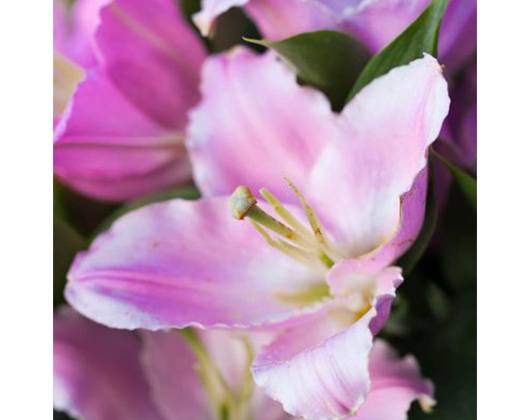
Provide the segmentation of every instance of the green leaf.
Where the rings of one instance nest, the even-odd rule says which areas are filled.
[[[351,100],[362,88],[376,78],[385,74],[393,68],[398,66],[405,65],[418,58],[422,57],[423,53],[428,53],[434,56],[437,55],[438,34],[441,21],[447,5],[447,0],[432,0],[431,4],[427,7],[421,15],[402,33],[379,53],[370,60],[356,81],[353,88],[348,96],[347,101]]]
[[[475,210],[466,199],[462,191],[455,186],[450,193],[440,231],[440,245],[439,250],[441,265],[441,269],[447,283],[455,292],[459,293],[464,289],[472,288],[476,287],[477,267],[477,219]]]
[[[477,385],[476,352],[477,348],[476,335],[476,290],[471,290],[459,294],[451,309],[451,316],[443,324],[434,326],[423,335],[412,339],[410,345],[406,347],[407,353],[411,351],[418,359],[423,374],[435,383],[435,397],[437,404],[434,408],[432,413],[424,414],[417,407],[409,413],[409,420],[475,420],[477,416]]]
[[[359,42],[345,33],[328,30],[304,33],[278,41],[245,39],[246,41],[274,49],[280,56],[294,67],[301,81],[322,91],[330,100],[334,109],[339,110],[343,105],[346,97],[369,58],[369,54],[366,48]]]
[[[412,246],[399,260],[398,265],[402,267],[404,276],[408,276],[417,264],[427,248],[434,233],[438,221],[437,207],[435,193],[435,172],[433,169],[432,158],[429,162],[429,182],[426,203],[426,207],[424,221],[420,232],[416,240]]]
[[[66,280],[66,275],[73,259],[78,251],[82,250],[86,245],[85,239],[69,224],[57,214],[55,214],[53,226],[53,281],[54,307],[63,302],[63,291]]]
[[[461,169],[456,165],[452,163],[444,157],[439,153],[432,149],[432,154],[436,156],[445,166],[451,173],[455,179],[456,182],[466,197],[473,206],[476,212],[477,204],[477,182],[475,178]]]

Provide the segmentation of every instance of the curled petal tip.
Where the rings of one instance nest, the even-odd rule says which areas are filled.
[[[418,402],[423,412],[427,413],[431,413],[433,410],[433,408],[436,404],[436,400],[434,399],[430,396],[425,394],[420,396],[419,395]]]

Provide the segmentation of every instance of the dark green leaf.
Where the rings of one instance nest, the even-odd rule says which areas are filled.
[[[370,60],[356,81],[353,88],[348,96],[348,101],[352,99],[360,90],[374,79],[385,74],[393,68],[399,66],[407,64],[416,59],[421,57],[425,52],[435,56],[437,55],[437,48],[439,27],[447,5],[447,0],[432,0],[431,4],[424,11],[412,24],[393,41],[379,53]]]
[[[477,183],[475,178],[467,173],[456,165],[452,163],[436,151],[432,150],[432,152],[445,166],[451,173],[455,179],[456,182],[466,197],[473,206],[476,211],[477,205]]]
[[[245,39],[248,41],[274,49],[282,57],[295,68],[301,81],[317,88],[327,95],[336,110],[341,108],[347,95],[356,79],[361,72],[369,58],[369,53],[363,45],[347,34],[329,30],[304,33],[280,41],[258,40]]]
[[[475,420],[477,415],[476,405],[477,401],[476,386],[477,375],[476,362],[476,290],[471,290],[460,294],[451,309],[451,315],[445,323],[439,326],[435,326],[424,335],[415,337],[409,342],[410,346],[405,346],[418,358],[423,374],[433,380],[435,387],[435,396],[437,404],[431,414],[423,414],[416,406],[409,416],[410,420]]]
[[[435,193],[435,172],[432,167],[432,160],[429,161],[429,183],[426,202],[426,208],[424,220],[422,228],[415,242],[412,246],[399,260],[398,265],[402,267],[404,276],[408,276],[414,268],[426,250],[429,244],[436,227],[438,217]]]
[[[71,263],[76,253],[84,248],[86,244],[85,239],[70,225],[63,219],[59,215],[55,215],[53,226],[53,257],[54,307],[63,301],[63,291],[66,280],[66,275],[69,269]]]
[[[455,186],[450,193],[440,231],[440,252],[441,268],[447,283],[454,291],[459,293],[464,289],[476,286],[477,264],[477,226],[476,213],[474,209],[466,199],[462,191]]]

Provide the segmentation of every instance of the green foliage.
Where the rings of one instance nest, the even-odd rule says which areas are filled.
[[[53,279],[54,307],[63,302],[63,291],[66,281],[66,275],[69,269],[71,263],[77,252],[83,249],[86,245],[85,239],[69,224],[63,219],[56,214],[53,223]]]
[[[437,54],[437,48],[439,27],[447,5],[447,0],[432,0],[432,2],[414,22],[392,42],[370,60],[356,81],[354,86],[348,96],[347,101],[351,100],[361,89],[373,80],[378,77],[385,74],[393,68],[399,66],[407,64],[416,59],[422,57],[423,53],[428,53],[436,57]]]
[[[437,152],[433,150],[432,152],[444,165],[452,174],[457,184],[460,188],[466,197],[473,206],[476,211],[477,204],[477,184],[476,179],[454,164]]]
[[[328,30],[304,33],[292,37],[277,41],[246,39],[247,41],[273,49],[285,60],[295,68],[300,80],[304,83],[315,87],[325,93],[336,110],[342,108],[347,95],[369,58],[369,53],[361,43],[345,33]]]

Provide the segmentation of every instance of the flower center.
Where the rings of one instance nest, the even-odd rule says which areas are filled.
[[[235,189],[230,200],[232,214],[236,219],[241,220],[248,217],[255,228],[264,238],[269,245],[289,256],[305,264],[312,265],[316,262],[321,266],[328,268],[332,267],[340,255],[331,244],[315,212],[298,188],[290,181],[286,180],[289,186],[298,197],[310,227],[309,229],[284,207],[281,203],[271,192],[264,188],[259,189],[260,194],[273,208],[283,222],[270,215],[257,205],[257,201],[248,187],[240,186]],[[271,236],[268,232],[273,232],[276,236]]]

